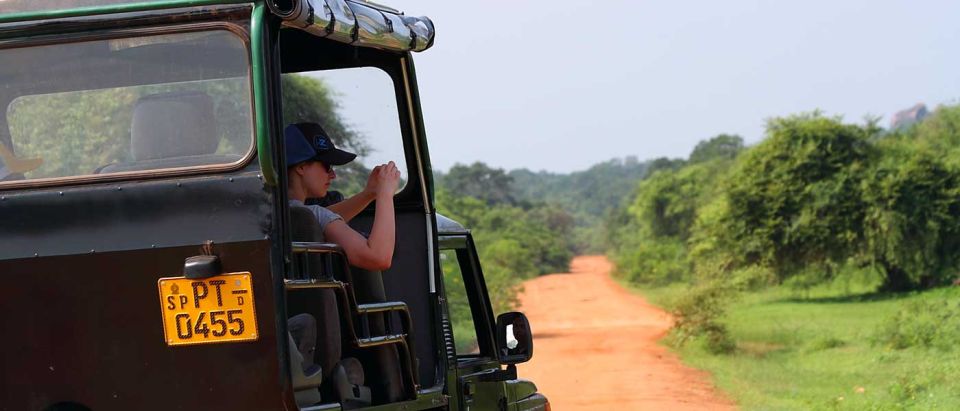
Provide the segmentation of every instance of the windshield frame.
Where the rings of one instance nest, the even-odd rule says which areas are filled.
[[[167,9],[184,7],[245,3],[250,4],[253,0],[130,0],[130,1],[99,5],[72,7],[51,8],[26,11],[0,13],[0,24],[11,22],[56,19],[72,17],[88,16]]]
[[[251,132],[247,149],[240,159],[234,162],[196,166],[161,168],[148,170],[126,171],[104,174],[91,174],[6,181],[0,182],[0,191],[21,188],[32,188],[86,184],[109,181],[159,179],[176,176],[223,173],[235,171],[245,167],[253,160],[257,152],[257,104],[254,87],[255,68],[253,63],[249,28],[242,25],[235,21],[211,21],[207,20],[184,24],[122,28],[111,28],[81,33],[66,33],[35,38],[24,38],[0,42],[0,50],[51,45],[61,45],[83,42],[162,35],[217,31],[226,31],[236,36],[246,52],[248,95]]]

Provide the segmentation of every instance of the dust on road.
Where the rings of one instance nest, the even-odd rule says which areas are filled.
[[[541,392],[549,398],[553,409],[561,411],[610,410],[733,410],[733,403],[716,390],[706,373],[683,365],[678,358],[656,342],[669,331],[673,320],[667,313],[625,290],[610,278],[611,264],[604,256],[584,256],[573,259],[570,273],[546,275],[526,282],[520,298],[521,308],[530,320],[534,335],[534,356],[530,362],[518,366],[520,378],[533,380]]]

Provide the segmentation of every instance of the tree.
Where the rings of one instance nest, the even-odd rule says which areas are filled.
[[[616,234],[619,246],[614,256],[618,263],[618,267],[629,267],[621,270],[621,274],[635,282],[646,283],[663,283],[689,278],[692,262],[689,258],[689,243],[702,208],[719,194],[720,181],[730,168],[732,160],[719,157],[699,164],[689,164],[677,170],[661,170],[639,183],[634,199],[628,210],[630,222],[626,226],[630,232],[623,229],[610,231]]]
[[[663,170],[675,170],[683,167],[686,163],[686,161],[682,159],[672,159],[665,157],[661,157],[650,161],[648,166],[646,169],[646,176],[652,175],[658,171]]]
[[[865,168],[872,150],[868,143],[868,129],[857,125],[844,124],[837,118],[828,118],[816,113],[772,119],[768,124],[768,138],[738,159],[738,164],[727,182],[725,214],[714,227],[728,237],[727,249],[744,266],[755,264],[771,267],[782,279],[811,266],[821,267],[828,271],[855,253],[861,239],[864,210],[860,192]]]
[[[960,255],[960,172],[956,167],[948,166],[943,155],[910,142],[888,143],[882,161],[872,169],[864,183],[863,193],[867,208],[864,222],[866,258],[884,271],[885,279],[882,288],[889,291],[897,291],[941,285],[955,277]]]
[[[737,135],[720,134],[710,139],[699,142],[689,156],[688,162],[694,164],[720,158],[729,159],[735,158],[744,148],[743,139]]]
[[[512,189],[513,179],[502,169],[492,168],[481,162],[476,162],[468,166],[460,164],[455,164],[443,178],[443,184],[452,192],[458,195],[471,197],[479,199],[490,205],[497,204],[516,204]]]
[[[347,124],[338,113],[339,107],[334,94],[322,80],[302,75],[288,74],[281,77],[281,84],[283,96],[283,125],[302,122],[313,122],[321,125],[339,147],[355,153],[361,157],[369,153],[370,149],[367,145],[363,136]],[[351,193],[359,192],[365,184],[369,171],[358,160],[336,168],[337,176],[336,188],[340,191]]]
[[[936,109],[934,113],[915,125],[911,129],[907,131],[907,135],[916,140],[935,149],[956,150],[960,145],[960,105],[955,106],[941,106]]]

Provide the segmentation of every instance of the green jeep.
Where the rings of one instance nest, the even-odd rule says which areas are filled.
[[[428,49],[435,39],[432,21],[361,0],[4,0],[0,2],[0,125],[0,276],[2,283],[0,410],[522,410],[549,410],[549,403],[531,382],[518,379],[515,365],[532,357],[532,337],[527,319],[517,311],[494,317],[470,231],[435,212],[432,173],[411,53]],[[282,130],[292,121],[317,121],[360,156],[351,169],[342,170],[342,186],[354,187],[366,168],[384,159],[396,160],[406,180],[395,196],[397,243],[391,268],[381,274],[352,270],[338,245],[316,241],[316,220],[288,204]],[[352,279],[373,274],[385,297],[371,301]],[[372,206],[349,222],[358,231],[370,230]],[[294,317],[315,321],[314,331],[305,335],[289,325]],[[305,339],[316,351],[300,351]]]

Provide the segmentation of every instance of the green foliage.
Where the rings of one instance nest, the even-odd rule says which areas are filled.
[[[708,351],[715,354],[724,354],[733,352],[737,346],[731,338],[728,329],[721,321],[735,291],[729,284],[722,281],[710,281],[695,286],[679,298],[673,311],[676,321],[672,333],[673,340],[679,347],[696,338],[702,338]]]
[[[773,119],[768,123],[767,138],[752,148],[736,148],[736,140],[722,135],[700,144],[685,164],[661,162],[661,169],[639,183],[628,203],[608,214],[608,231],[618,276],[652,288],[657,301],[667,301],[677,320],[670,338],[687,362],[713,372],[719,384],[746,409],[958,409],[960,352],[952,347],[960,337],[960,306],[957,287],[928,290],[955,280],[960,272],[960,133],[960,106],[939,108],[932,116],[906,130],[882,134],[874,118],[859,126],[816,113]],[[877,292],[919,289],[929,291],[897,294]]]
[[[809,345],[809,351],[819,351],[843,347],[843,346],[848,345],[846,341],[842,339],[834,337],[828,337],[825,336],[814,339]]]
[[[623,203],[635,188],[637,181],[645,177],[648,171],[648,162],[639,162],[635,156],[630,156],[624,159],[615,159],[597,164],[586,170],[565,174],[557,174],[544,171],[534,172],[524,169],[510,171],[508,175],[512,178],[512,189],[517,203],[523,207],[535,207],[539,204],[546,204],[562,209],[572,217],[574,226],[572,234],[572,241],[577,253],[601,253],[607,250],[609,246],[610,226],[606,223],[614,209]]]
[[[716,159],[734,159],[744,148],[744,143],[742,138],[737,135],[720,134],[708,140],[699,142],[690,155],[688,161],[690,164],[694,164]]]
[[[960,266],[960,163],[954,160],[960,127],[960,112],[952,107],[940,107],[931,119],[903,132],[881,135],[875,120],[859,125],[814,113],[769,120],[766,139],[752,148],[742,150],[739,138],[722,135],[701,143],[682,166],[665,162],[650,177],[639,182],[629,205],[609,213],[608,228],[617,275],[633,283],[656,286],[679,282],[692,284],[689,294],[678,304],[676,333],[679,341],[704,338],[712,352],[722,352],[729,341],[722,325],[723,307],[742,291],[756,292],[779,282],[808,296],[812,289],[839,276],[871,269],[882,274],[881,290],[899,291],[947,284],[957,277]],[[908,329],[894,321],[887,332],[895,345],[903,345],[914,333],[923,341],[929,328]],[[812,344],[814,352],[844,344],[847,340],[826,338]]]
[[[900,294],[870,294],[878,283],[875,275],[847,284],[845,279],[856,273],[849,272],[812,288],[807,298],[797,298],[795,291],[782,287],[773,287],[741,294],[725,307],[722,323],[736,344],[736,350],[723,355],[712,354],[703,337],[694,337],[686,344],[675,348],[686,364],[708,371],[720,389],[731,396],[739,408],[746,410],[800,410],[840,408],[849,410],[960,409],[960,379],[960,350],[914,346],[902,349],[891,349],[883,343],[875,343],[874,338],[891,318],[902,315],[904,325],[909,323],[910,314],[897,314],[913,304],[926,307],[910,313],[942,309],[948,303],[954,313],[960,295],[960,286]],[[677,303],[690,289],[686,287],[670,286],[642,291],[652,301],[668,302],[667,309],[675,309]]]
[[[113,163],[133,161],[130,150],[131,126],[135,104],[142,96],[177,91],[202,91],[213,99],[216,116],[215,120],[220,143],[216,153],[244,154],[252,144],[249,95],[246,82],[241,78],[172,84],[149,85],[36,95],[23,96],[13,101],[8,108],[7,115],[13,148],[18,155],[25,158],[36,157],[43,159],[43,165],[25,176],[32,178],[59,177],[92,174],[100,167]]]
[[[361,156],[368,154],[371,148],[365,143],[364,136],[348,125],[339,114],[340,107],[336,100],[336,96],[322,80],[298,74],[287,74],[280,77],[283,96],[283,125],[302,122],[313,122],[321,125],[330,135],[338,146]],[[370,171],[357,161],[336,168],[337,177],[336,190],[349,194],[356,193],[363,189]]]
[[[12,103],[7,114],[15,149],[21,157],[41,157],[44,162],[40,168],[27,174],[27,178],[37,178],[92,174],[98,167],[112,163],[130,160],[130,128],[134,104],[139,94],[132,88],[95,91],[23,97]],[[98,116],[91,112],[91,108],[98,108]]]
[[[911,347],[938,348],[942,350],[952,350],[960,337],[960,302],[945,300],[931,300],[917,299],[906,304],[893,315],[886,319],[878,328],[873,338],[874,342],[892,349],[905,349]]]
[[[616,265],[618,275],[633,282],[643,284],[659,284],[690,279],[696,271],[695,266],[705,259],[690,259],[692,244],[701,254],[710,246],[704,242],[715,240],[716,236],[694,237],[704,218],[703,212],[712,210],[707,204],[715,203],[719,193],[718,182],[728,171],[732,162],[724,157],[696,164],[692,164],[676,170],[666,169],[658,171],[639,183],[632,203],[608,222],[612,233],[611,242],[618,245],[611,254]]]
[[[479,199],[490,205],[501,203],[506,204],[516,204],[513,194],[512,184],[513,180],[503,169],[494,169],[481,162],[476,162],[468,166],[459,164],[454,165],[446,175],[440,175],[438,179],[439,184],[460,195]]]
[[[730,252],[737,255],[746,264],[758,263],[772,267],[782,279],[809,265],[822,266],[843,261],[856,249],[860,236],[864,210],[860,194],[860,185],[871,148],[867,143],[868,132],[863,127],[841,123],[839,119],[814,114],[772,120],[768,125],[768,138],[742,156],[727,182],[725,195],[728,205],[725,209],[727,213],[716,228],[728,233]]]
[[[465,285],[455,250],[443,250],[440,255],[441,269],[443,277],[448,311],[450,315],[457,353],[468,353],[477,348],[477,336],[472,314],[471,307],[469,303]]]
[[[624,159],[615,159],[595,164],[586,170],[571,173],[567,175],[551,173],[543,171],[535,172],[526,169],[512,170],[508,174],[512,179],[512,188],[518,201],[524,203],[546,203],[556,205],[574,215],[589,217],[595,219],[602,218],[608,210],[618,205],[632,192],[637,182],[647,174],[648,162],[639,162],[635,156],[630,156]]]
[[[955,106],[940,106],[928,117],[921,122],[914,125],[906,134],[920,145],[942,153],[956,153],[960,148],[960,105]]]
[[[713,188],[716,178],[727,168],[729,163],[717,161],[708,163],[692,165],[674,171],[666,170],[657,172],[639,184],[634,202],[630,205],[629,212],[639,221],[647,222],[653,238],[674,237],[685,242],[689,237],[697,215],[697,210],[715,194]]]
[[[470,229],[477,247],[491,299],[497,312],[507,311],[515,305],[517,292],[522,281],[542,274],[566,271],[573,254],[571,235],[574,225],[573,217],[560,207],[540,203],[536,205],[526,204],[518,205],[513,202],[514,195],[509,189],[509,177],[502,170],[493,169],[482,163],[477,163],[469,167],[463,166],[438,180],[435,196],[438,212],[459,222]],[[483,196],[482,192],[476,191],[498,180],[507,185],[498,187],[508,191],[480,198],[455,190],[463,190]]]
[[[569,217],[557,208],[541,207],[527,210],[505,204],[487,206],[483,201],[470,197],[455,196],[443,187],[437,189],[437,207],[439,212],[460,222],[472,230],[485,270],[504,270],[521,279],[531,278],[541,274],[565,271],[573,254],[569,238],[570,227]]]
[[[672,159],[664,157],[660,157],[650,161],[649,165],[647,169],[647,175],[651,175],[659,171],[664,170],[676,170],[686,165],[686,161],[682,159]]]
[[[947,283],[956,276],[957,265],[960,259],[960,170],[947,164],[942,154],[935,153],[923,147],[918,148],[906,141],[886,141],[885,155],[871,171],[864,183],[863,196],[867,205],[864,224],[866,257],[883,269],[888,274],[884,289],[899,290]]]
[[[634,244],[625,245],[623,252],[614,253],[613,258],[616,268],[616,275],[636,284],[653,285],[662,285],[680,281],[689,277],[689,265],[687,261],[685,246],[680,242],[674,239],[663,239],[659,241],[639,241]]]

